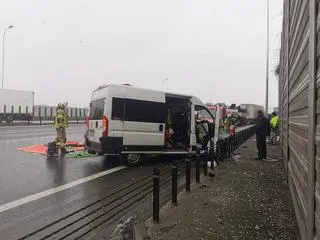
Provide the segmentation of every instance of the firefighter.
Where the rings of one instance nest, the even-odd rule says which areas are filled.
[[[174,132],[172,128],[172,115],[171,117],[172,109],[170,108],[168,108],[167,116],[166,120],[165,131],[165,143],[166,147],[171,148],[172,146],[172,136]]]
[[[233,124],[233,122],[231,114],[228,114],[227,117],[224,122],[224,128],[225,132],[230,133],[230,128]]]
[[[195,128],[196,132],[196,136],[197,142],[198,143],[200,144],[202,148],[207,145],[208,141],[209,141],[208,136],[208,122],[200,119],[199,114],[197,111],[195,117],[196,123]]]
[[[58,147],[63,151],[65,151],[65,144],[67,140],[66,133],[66,129],[68,126],[68,118],[66,110],[68,103],[59,103],[57,109],[57,111],[55,119],[55,126],[57,133],[57,135],[55,141],[56,142]]]

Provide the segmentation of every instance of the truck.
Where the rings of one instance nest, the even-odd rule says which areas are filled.
[[[262,111],[264,110],[263,106],[254,104],[240,104],[239,109],[239,116],[247,121],[247,123],[254,123],[256,118],[256,115],[257,111],[261,110]]]
[[[219,119],[220,127],[223,127],[224,120],[226,116],[226,109],[225,105],[222,105],[222,106],[218,104],[219,105],[215,104],[208,104],[206,105],[207,107],[210,111],[214,117],[213,122],[215,122],[215,120],[217,113],[217,108],[219,112]],[[204,118],[204,120],[206,120],[210,122],[212,120]]]
[[[30,91],[25,91],[9,89],[0,89],[0,123],[3,122],[11,123],[14,121],[28,121],[32,120],[34,103],[34,92]]]

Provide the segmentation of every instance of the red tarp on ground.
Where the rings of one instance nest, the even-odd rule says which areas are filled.
[[[43,144],[36,144],[38,145],[34,145],[25,147],[16,148],[20,151],[23,151],[32,153],[36,153],[40,154],[47,155],[47,146]],[[66,143],[67,146],[71,146],[69,147],[74,151],[83,151],[84,149],[84,145],[78,142],[74,141],[71,141]]]

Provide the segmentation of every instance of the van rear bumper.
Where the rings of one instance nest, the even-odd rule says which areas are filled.
[[[100,140],[101,153],[104,154],[111,154],[120,155],[123,150],[123,137],[101,137]]]
[[[101,154],[101,144],[96,142],[90,141],[86,135],[85,136],[85,148],[89,151],[95,152]]]
[[[100,139],[100,143],[98,142],[94,142],[89,140],[89,139],[86,134],[85,137],[85,146],[88,151],[92,151],[101,154],[120,155],[123,150],[123,138],[121,137],[101,137]]]

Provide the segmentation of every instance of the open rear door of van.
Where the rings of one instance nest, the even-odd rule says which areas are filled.
[[[104,125],[106,124],[106,116],[104,115],[105,105],[106,98],[102,98],[94,99],[90,104],[90,115],[88,121],[88,134],[87,136],[89,140],[95,143],[99,143],[101,138],[106,130]]]

